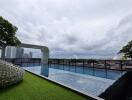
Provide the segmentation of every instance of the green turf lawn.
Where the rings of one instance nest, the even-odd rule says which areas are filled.
[[[27,72],[26,73],[24,77],[24,80],[18,84],[16,84],[7,88],[1,89],[0,90],[0,100],[87,100],[89,99],[81,95],[75,93],[69,90],[59,86],[59,85],[54,84],[46,80],[36,76]]]

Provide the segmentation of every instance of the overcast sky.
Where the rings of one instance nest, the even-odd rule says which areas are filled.
[[[18,27],[17,37],[24,43],[44,45],[48,46],[50,50],[50,57],[73,57],[96,58],[107,58],[115,56],[120,49],[124,45],[129,41],[132,40],[132,0],[0,0],[0,16],[2,16],[8,20],[13,24]]]

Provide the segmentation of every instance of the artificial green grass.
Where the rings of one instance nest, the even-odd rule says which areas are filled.
[[[87,98],[82,95],[80,95],[60,86],[52,83],[46,80],[34,75],[27,72],[26,73],[24,77],[24,80],[18,84],[16,84],[7,88],[0,89],[0,100],[88,100],[88,98]]]

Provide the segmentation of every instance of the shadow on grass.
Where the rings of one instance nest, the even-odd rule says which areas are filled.
[[[20,85],[25,81],[23,80],[22,80],[18,82],[8,86],[4,87],[0,87],[0,93],[6,92],[7,91]]]

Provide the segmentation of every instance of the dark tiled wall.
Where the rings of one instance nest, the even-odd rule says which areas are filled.
[[[100,97],[106,100],[126,100],[127,93],[130,86],[132,86],[132,71],[130,71],[126,73],[120,78],[112,85],[104,92],[98,97]]]

